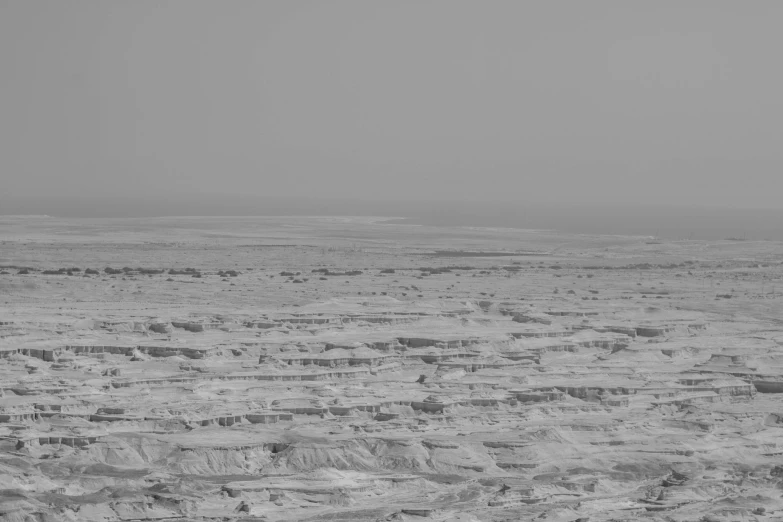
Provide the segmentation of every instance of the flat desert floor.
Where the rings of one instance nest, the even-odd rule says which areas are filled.
[[[0,216],[0,518],[11,521],[550,521],[783,521],[783,242],[675,240],[638,237],[558,234],[550,231],[401,225],[378,218],[177,218],[104,220]]]

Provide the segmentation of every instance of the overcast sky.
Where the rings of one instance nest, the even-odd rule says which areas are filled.
[[[444,200],[684,203],[783,208],[783,1],[669,0],[627,1],[492,0],[218,1],[0,0],[0,198],[95,196],[142,198],[154,194],[228,194],[400,200]]]

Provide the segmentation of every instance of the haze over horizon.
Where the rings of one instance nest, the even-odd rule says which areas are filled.
[[[0,115],[1,214],[37,209],[46,201],[78,207],[81,200],[138,202],[139,207],[178,194],[228,199],[241,198],[407,202],[448,201],[591,205],[632,204],[781,209],[783,151],[779,145],[783,115],[783,72],[774,65],[783,40],[779,27],[783,5],[773,1],[741,3],[723,1],[630,3],[606,0],[587,3],[494,1],[372,2],[100,2],[0,2]]]
[[[453,227],[457,226],[554,230],[567,233],[652,236],[664,239],[716,240],[729,238],[758,239],[783,241],[783,209],[750,209],[692,205],[687,206],[616,203],[610,205],[557,203],[450,201],[384,201],[316,198],[262,198],[206,195],[198,197],[178,197],[168,198],[156,195],[142,199],[112,197],[100,198],[60,198],[13,201],[0,216],[17,215],[43,215],[65,219],[78,226],[74,218],[152,218],[144,221],[169,226],[173,223],[167,218],[188,217],[214,218],[237,217],[244,218],[286,216],[368,216],[392,218],[386,223]]]

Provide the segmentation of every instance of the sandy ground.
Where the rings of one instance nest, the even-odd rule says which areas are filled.
[[[631,521],[755,521],[783,519],[783,448],[783,351],[783,243],[765,241],[663,241],[647,237],[567,235],[546,231],[384,224],[385,218],[178,218],[98,221],[0,217],[0,518],[13,521],[240,520]]]

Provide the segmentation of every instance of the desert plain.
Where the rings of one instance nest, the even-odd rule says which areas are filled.
[[[543,230],[413,226],[384,218],[346,217],[171,218],[98,220],[5,216],[0,225],[0,518],[9,521],[544,521],[783,521],[783,243],[732,238],[712,241],[605,235],[572,235]]]

